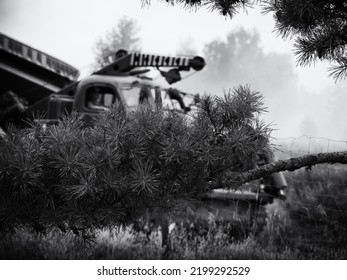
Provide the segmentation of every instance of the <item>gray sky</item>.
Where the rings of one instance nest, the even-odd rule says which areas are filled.
[[[261,45],[265,52],[289,53],[292,59],[294,71],[298,76],[298,83],[295,94],[302,97],[303,109],[308,102],[308,113],[299,117],[293,108],[293,117],[298,123],[293,122],[293,129],[289,130],[282,128],[280,136],[299,136],[301,132],[299,128],[299,123],[308,118],[318,121],[319,111],[326,110],[324,103],[327,97],[327,92],[332,92],[336,86],[332,79],[328,77],[327,64],[319,63],[314,66],[303,68],[295,66],[295,58],[291,51],[293,47],[291,41],[284,41],[274,33],[274,23],[272,15],[261,15],[258,9],[249,10],[248,14],[240,13],[231,20],[220,15],[203,9],[196,12],[190,12],[179,7],[171,7],[164,2],[153,0],[151,6],[143,8],[140,0],[13,0],[0,0],[0,31],[11,37],[30,45],[67,62],[80,69],[84,74],[88,73],[90,66],[94,61],[93,47],[98,39],[106,34],[106,32],[116,26],[119,20],[125,15],[138,21],[140,28],[141,45],[143,52],[163,54],[174,54],[182,43],[189,40],[194,48],[201,52],[204,44],[216,38],[225,38],[227,33],[236,28],[242,27],[248,30],[255,30],[259,32]],[[344,137],[345,134],[341,134],[319,130],[319,136],[329,136],[334,139]],[[319,100],[316,107],[312,105],[315,98]],[[270,120],[277,122],[277,116],[271,116]],[[345,81],[337,86],[346,85]]]
[[[266,51],[285,52],[290,52],[292,48],[292,41],[285,42],[273,32],[274,22],[271,15],[263,16],[258,9],[249,10],[248,14],[241,13],[231,20],[216,13],[212,13],[204,9],[194,12],[185,10],[180,7],[172,7],[164,2],[153,0],[151,6],[143,8],[140,0],[16,0],[0,0],[1,9],[0,20],[0,31],[6,34],[55,56],[79,68],[83,68],[93,62],[94,57],[92,49],[98,38],[104,35],[109,30],[115,26],[120,18],[126,15],[137,20],[140,26],[141,43],[144,51],[152,53],[173,54],[182,42],[188,39],[193,41],[192,45],[200,51],[203,44],[215,38],[224,38],[229,31],[241,26],[247,29],[255,29],[261,34],[261,44]],[[305,85],[313,86],[318,89],[323,85],[331,83],[325,72],[325,66],[307,69],[297,69],[302,77],[301,82]],[[310,79],[315,79],[316,83],[312,84]]]

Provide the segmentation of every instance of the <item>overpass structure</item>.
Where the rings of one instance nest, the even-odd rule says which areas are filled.
[[[0,33],[0,94],[10,90],[14,92],[19,96],[24,97],[30,105],[46,97],[50,94],[58,91],[77,80],[79,72],[76,68],[54,57],[18,41],[4,34]]]

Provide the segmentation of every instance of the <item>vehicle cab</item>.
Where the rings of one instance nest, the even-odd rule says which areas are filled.
[[[122,103],[129,110],[133,110],[140,104],[146,101],[153,104],[161,102],[161,93],[160,86],[154,83],[150,80],[143,79],[136,77],[115,77],[99,75],[93,75],[83,80],[77,85],[74,95],[75,96],[73,108],[79,113],[96,114],[103,110],[108,110],[108,108],[117,102]]]

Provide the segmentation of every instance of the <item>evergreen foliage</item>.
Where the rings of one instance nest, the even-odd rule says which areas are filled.
[[[346,56],[347,34],[347,1],[337,0],[324,1],[322,0],[311,0],[307,1],[295,0],[272,0],[268,1],[264,1],[264,12],[274,12],[274,16],[276,23],[276,29],[283,38],[296,37],[295,49],[295,53],[298,59],[298,63],[303,66],[309,65],[318,60],[325,60],[337,63],[337,65],[331,67],[331,74],[336,80],[344,78],[347,73],[347,60]]]
[[[208,188],[208,182],[221,180],[227,171],[240,172],[252,168],[257,153],[268,153],[270,149],[269,139],[270,129],[259,120],[259,114],[265,111],[260,93],[251,91],[248,86],[240,86],[225,94],[224,98],[209,96],[202,97],[202,105],[193,117],[162,109],[155,109],[148,104],[141,106],[136,111],[126,112],[122,105],[117,104],[109,110],[93,117],[93,126],[86,127],[83,116],[75,114],[63,117],[57,125],[51,125],[44,129],[39,124],[34,124],[29,129],[19,130],[14,127],[8,127],[8,135],[0,140],[0,227],[2,231],[29,226],[40,232],[45,232],[57,227],[64,231],[71,230],[77,234],[88,235],[95,229],[130,223],[143,214],[154,209],[161,214],[176,213],[181,210],[187,200],[198,199]]]
[[[208,10],[213,11],[218,11],[221,15],[226,16],[232,17],[238,12],[242,9],[244,10],[248,7],[258,1],[252,0],[162,0],[172,5],[179,4],[183,6],[184,8],[192,10],[196,10],[202,6],[207,7]],[[150,5],[151,0],[142,0],[142,5]]]

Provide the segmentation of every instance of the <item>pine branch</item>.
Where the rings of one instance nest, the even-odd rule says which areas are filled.
[[[224,16],[228,16],[231,18],[238,12],[241,10],[245,10],[249,7],[253,5],[257,2],[261,2],[258,0],[162,0],[162,2],[165,2],[173,6],[179,4],[185,9],[192,11],[197,11],[200,7],[205,7],[212,12],[216,11]],[[150,6],[151,2],[150,0],[142,0],[141,3],[142,7]]]
[[[338,65],[332,66],[328,69],[330,72],[329,76],[333,77],[335,81],[341,80],[347,76],[347,59],[346,57],[342,57],[338,59],[337,60]]]
[[[229,16],[231,18],[241,9],[245,10],[246,8],[250,6],[250,2],[252,2],[253,1],[245,0],[208,0],[204,3],[210,11],[218,11],[221,15],[225,16]]]
[[[340,65],[330,69],[331,75],[336,81],[345,77],[347,73],[344,69],[344,64],[343,57],[345,56],[347,41],[347,5],[346,1],[336,0],[325,1],[321,0],[310,0],[306,1],[298,0],[269,0],[263,2],[263,13],[274,13],[275,25],[276,30],[284,39],[296,37],[295,48],[298,64],[304,66],[309,65],[317,60],[327,60],[331,62],[336,62]]]
[[[314,61],[318,59],[322,60],[335,61],[340,59],[341,55],[343,55],[345,51],[347,42],[347,38],[342,30],[346,29],[342,26],[337,25],[333,25],[328,27],[322,28],[317,28],[309,34],[305,36],[300,36],[296,41],[294,46],[296,50],[295,53],[298,58],[298,63],[303,66],[310,65]]]
[[[347,164],[347,152],[334,152],[332,153],[322,153],[307,155],[301,157],[293,158],[286,160],[281,160],[276,162],[263,165],[255,169],[250,170],[239,174],[233,173],[229,173],[224,177],[222,182],[222,186],[227,186],[232,189],[238,187],[247,182],[268,176],[274,173],[284,171],[294,171],[303,167],[311,167],[318,164],[337,164],[335,163],[343,164]],[[212,189],[220,188],[221,184],[218,182],[210,182],[209,186],[211,190]]]
[[[94,127],[83,127],[83,121],[75,114],[64,118],[56,125],[48,126],[45,132],[37,127],[27,130],[9,130],[9,135],[0,141],[0,206],[0,224],[9,229],[19,225],[32,225],[35,220],[48,230],[55,225],[68,224],[80,228],[94,229],[110,225],[129,223],[149,209],[156,207],[168,210],[176,201],[196,197],[205,192],[207,180],[219,178],[227,169],[234,171],[247,170],[253,167],[255,154],[269,149],[269,137],[267,128],[257,121],[257,114],[263,111],[261,97],[247,87],[240,86],[221,98],[202,97],[202,106],[195,117],[187,121],[187,117],[173,112],[154,110],[148,105],[126,114],[123,107],[116,106],[94,118]]]

